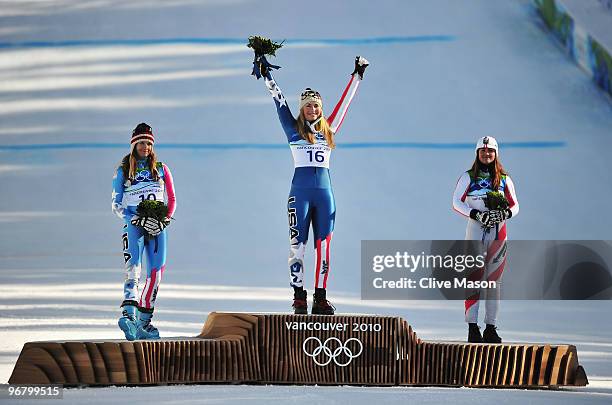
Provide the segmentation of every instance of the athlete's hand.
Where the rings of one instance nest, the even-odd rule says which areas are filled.
[[[258,80],[261,76],[265,76],[267,72],[264,61],[265,61],[265,56],[256,54],[254,58],[252,75],[255,76]]]
[[[489,221],[491,225],[498,224],[504,221],[502,211],[498,210],[490,210],[489,212],[488,210],[489,217]]]
[[[478,210],[474,209],[472,209],[470,213],[470,218],[471,218],[481,223],[484,228],[488,228],[492,227],[495,223],[491,221],[491,214],[490,216],[491,211],[486,211],[482,212]]]
[[[157,236],[162,230],[157,219],[150,217],[146,217],[143,227],[149,234],[153,236]]]
[[[133,226],[142,227],[144,227],[147,217],[141,217],[137,215],[133,215],[130,221]]]
[[[270,64],[264,55],[258,55],[256,54],[254,58],[253,65],[253,69],[251,75],[255,76],[258,79],[263,76],[267,76],[269,70],[273,70],[280,69],[280,66]]]
[[[497,224],[503,222],[508,219],[512,216],[512,212],[508,209],[504,209],[502,210],[493,210],[489,211],[490,222],[493,224]]]
[[[363,57],[359,56],[356,56],[355,61],[355,68],[351,75],[358,74],[361,80],[362,79],[365,72],[365,70],[369,65],[369,61]]]
[[[159,235],[163,229],[159,220],[156,219],[151,217],[146,217],[143,227],[150,235],[155,236]]]
[[[147,217],[144,225],[144,229],[153,236],[157,236],[168,226],[170,222],[170,218],[165,218],[161,221],[151,217]]]

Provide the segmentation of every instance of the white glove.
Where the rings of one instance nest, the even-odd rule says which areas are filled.
[[[130,221],[130,222],[133,226],[142,227],[144,227],[144,223],[146,222],[147,217],[141,217],[137,215],[133,215]]]
[[[170,221],[167,217],[161,221],[151,217],[147,217],[143,227],[147,232],[153,236],[157,236],[169,225]]]

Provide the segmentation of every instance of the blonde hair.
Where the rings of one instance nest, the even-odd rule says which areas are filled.
[[[128,180],[132,180],[136,177],[137,160],[137,156],[136,145],[134,145],[131,153],[127,155],[122,159],[121,166],[123,171],[124,177]],[[151,147],[151,152],[147,158],[147,162],[153,179],[157,181],[159,178],[159,172],[157,168],[157,158],[153,147]]]
[[[297,121],[297,130],[301,137],[305,140],[312,144],[316,143],[314,134],[311,130],[310,126],[308,125],[304,116],[303,109],[301,109]],[[334,134],[329,124],[324,116],[322,114],[321,118],[314,128],[317,131],[323,134],[327,142],[328,146],[332,149],[336,147],[334,140]]]

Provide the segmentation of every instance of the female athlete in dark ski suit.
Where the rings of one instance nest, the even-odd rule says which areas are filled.
[[[303,259],[310,225],[312,224],[315,242],[316,257],[315,266],[315,290],[312,314],[334,314],[334,308],[326,299],[327,282],[330,269],[330,246],[334,225],[336,210],[329,171],[329,163],[332,149],[335,147],[334,136],[340,128],[350,104],[357,90],[368,62],[365,58],[357,57],[355,63],[355,69],[339,101],[329,116],[324,118],[322,111],[322,99],[319,93],[309,88],[300,95],[299,114],[297,119],[292,115],[286,99],[274,79],[270,71],[274,67],[267,62],[264,56],[256,56],[253,73],[258,78],[263,76],[266,86],[273,97],[281,124],[287,138],[293,156],[295,169],[287,205],[290,231],[290,253],[289,258],[290,284],[294,289],[294,300],[293,307],[296,314],[307,314],[307,293],[303,288]]]

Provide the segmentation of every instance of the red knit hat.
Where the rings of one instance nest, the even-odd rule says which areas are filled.
[[[131,149],[133,149],[135,145],[139,142],[143,141],[147,141],[154,145],[155,140],[154,135],[152,129],[148,124],[144,123],[139,123],[133,131],[131,139]]]

